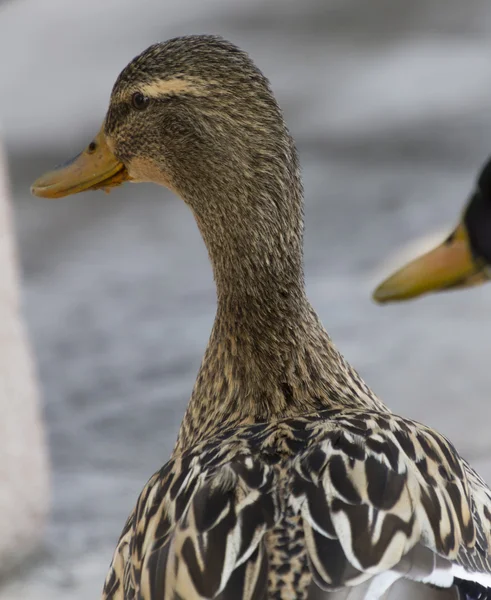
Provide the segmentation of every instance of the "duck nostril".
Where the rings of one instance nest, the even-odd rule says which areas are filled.
[[[88,153],[92,153],[96,151],[97,145],[95,141],[93,141],[89,144],[88,149]]]

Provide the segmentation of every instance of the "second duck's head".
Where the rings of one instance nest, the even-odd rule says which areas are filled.
[[[467,203],[457,226],[442,244],[404,266],[381,283],[374,292],[374,299],[380,303],[384,303],[412,299],[427,293],[474,286],[488,281],[491,277],[491,160],[487,161],[479,174],[475,188]]]

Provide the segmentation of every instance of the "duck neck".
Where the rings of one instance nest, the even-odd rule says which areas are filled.
[[[210,256],[217,289],[217,312],[213,328],[179,435],[176,452],[229,427],[267,421],[345,405],[358,406],[365,401],[359,397],[367,395],[367,405],[373,405],[373,395],[337,351],[306,298],[303,271],[303,202],[301,185],[295,161],[291,161],[295,168],[275,177],[264,179],[268,169],[261,169],[256,175],[254,189],[243,185],[221,190],[218,186],[206,192],[206,199],[195,198],[190,202]]]
[[[311,311],[305,294],[303,264],[303,194],[296,152],[291,139],[282,131],[285,142],[283,146],[283,158],[272,148],[263,147],[263,155],[240,154],[238,149],[224,158],[221,168],[210,169],[211,175],[200,174],[200,185],[195,187],[188,202],[192,208],[210,257],[217,289],[217,315],[210,341],[210,350],[230,339],[241,348],[238,355],[241,359],[269,365],[275,374],[279,368],[277,354],[297,341],[291,339],[291,331],[298,332],[303,321],[308,318]],[[219,182],[213,177],[216,172],[220,173]]]
[[[206,203],[206,211],[197,211],[196,218],[210,257],[217,289],[217,312],[207,355],[220,354],[223,360],[230,360],[234,356],[249,368],[267,369],[273,377],[280,378],[285,356],[298,342],[297,338],[311,312],[305,293],[303,266],[303,202],[301,186],[297,171],[287,172],[276,178],[276,185],[272,185],[271,178],[259,173],[255,177],[255,185],[251,188],[238,186],[214,195],[214,201]],[[223,356],[221,348],[229,347]]]
[[[289,218],[276,214],[270,214],[266,222],[252,211],[249,220],[237,220],[223,227],[218,236],[203,234],[211,259],[217,291],[217,312],[214,334],[219,337],[234,335],[239,342],[248,339],[256,343],[262,340],[264,348],[269,351],[275,343],[287,342],[288,330],[308,314],[308,303],[305,295],[303,265],[303,227],[301,211],[292,212]]]
[[[300,331],[306,331],[305,323],[310,320],[311,309],[306,297],[304,285],[302,246],[302,226],[300,218],[298,227],[288,232],[268,229],[262,222],[248,225],[240,229],[236,228],[226,247],[221,244],[215,248],[215,240],[206,240],[212,262],[217,291],[217,312],[209,347],[216,355],[219,347],[228,346],[228,353],[222,358],[229,360],[234,356],[251,369],[267,370],[272,378],[281,379],[285,357],[298,344]]]

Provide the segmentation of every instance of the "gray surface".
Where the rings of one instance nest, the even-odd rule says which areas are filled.
[[[489,413],[489,310],[491,286],[384,309],[372,305],[369,295],[383,260],[411,238],[453,223],[481,162],[490,150],[491,108],[491,6],[487,0],[379,0],[234,2],[225,0],[193,1],[85,2],[18,0],[0,8],[0,114],[11,160],[13,191],[25,285],[25,305],[43,389],[54,474],[53,516],[43,553],[0,592],[0,600],[97,597],[119,531],[144,482],[169,456],[214,315],[214,289],[205,251],[190,213],[178,199],[158,187],[129,185],[107,196],[98,192],[53,203],[29,197],[28,186],[33,177],[79,150],[99,127],[114,78],[126,61],[148,44],[180,33],[219,32],[248,49],[273,82],[300,148],[306,188],[306,269],[310,296],[336,343],[393,410],[438,427],[491,480]]]

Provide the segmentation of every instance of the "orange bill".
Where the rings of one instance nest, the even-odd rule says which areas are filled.
[[[59,198],[88,190],[103,189],[108,192],[111,187],[117,186],[130,179],[125,167],[114,155],[108,145],[102,128],[97,136],[86,149],[73,159],[38,178],[31,187],[31,192],[37,196],[47,198]]]
[[[373,293],[373,299],[379,303],[384,303],[407,300],[429,293],[457,288],[468,287],[481,284],[488,280],[481,264],[473,256],[466,229],[463,224],[459,224],[452,234],[439,246],[404,266],[379,285]]]

